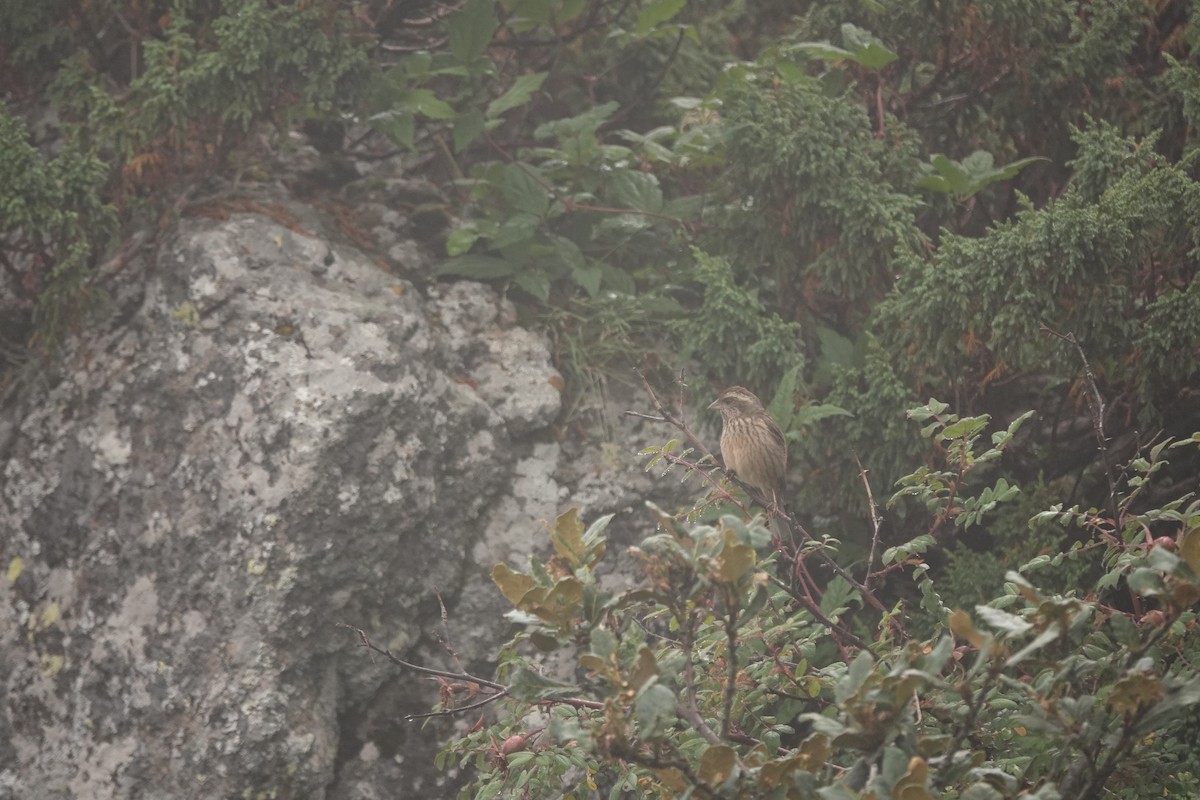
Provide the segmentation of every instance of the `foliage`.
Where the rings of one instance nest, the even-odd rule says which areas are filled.
[[[776,70],[751,71],[742,67],[727,74],[722,99],[730,194],[740,198],[719,230],[729,249],[748,268],[760,271],[760,279],[773,277],[782,297],[804,305],[805,312],[844,330],[848,321],[862,321],[858,315],[887,291],[898,253],[918,249],[923,241],[913,218],[919,199],[910,191],[918,169],[912,133],[901,125],[888,126],[882,138],[877,137],[863,108],[822,83],[803,74],[777,84],[770,79]]]
[[[0,6],[0,264],[47,344],[74,328],[106,282],[97,265],[138,226],[161,231],[211,177],[239,178],[262,141],[276,148],[304,121],[332,125],[336,147],[373,160],[388,149],[452,196],[441,278],[489,280],[547,328],[578,409],[580,386],[603,393],[606,371],[648,361],[720,384],[747,383],[766,399],[793,447],[792,504],[825,530],[768,556],[763,526],[715,511],[719,489],[704,498],[689,532],[669,521],[639,549],[649,588],[609,593],[594,575],[603,529],[560,519],[553,560],[496,576],[535,645],[581,649],[581,681],[554,686],[517,645],[505,652],[501,673],[511,688],[496,725],[471,733],[445,753],[476,763],[480,795],[572,790],[634,795],[891,796],[1085,796],[1102,776],[1114,795],[1194,791],[1200,772],[1184,735],[1194,697],[1195,501],[1168,487],[1194,479],[1200,460],[1187,435],[1199,426],[1200,287],[1195,128],[1200,110],[1195,4],[1114,0],[710,2],[706,0],[467,0],[446,5],[335,2],[17,0]],[[880,517],[860,498],[864,485],[897,490]],[[899,411],[931,397],[949,397],[962,417],[932,400],[912,413],[928,426],[921,436]],[[1053,498],[1063,505],[1021,531],[1024,519]],[[688,452],[655,451],[685,470]],[[528,724],[533,706],[547,714],[544,731]]]
[[[0,264],[11,278],[19,278],[19,292],[34,308],[34,316],[46,341],[52,342],[93,303],[97,290],[88,286],[91,253],[114,235],[117,221],[114,209],[100,200],[100,189],[106,177],[106,166],[93,155],[72,146],[45,160],[30,143],[25,125],[0,105]]]
[[[5,187],[19,198],[5,221],[7,239],[0,248],[12,271],[36,299],[40,338],[52,345],[66,327],[79,325],[85,297],[100,290],[87,288],[94,266],[117,231],[115,209],[126,223],[173,208],[202,181],[226,166],[225,159],[264,120],[286,129],[299,119],[343,106],[367,66],[363,46],[352,38],[353,18],[332,1],[279,6],[262,0],[232,0],[219,4],[178,2],[156,10],[145,3],[96,4],[64,0],[50,4],[14,1],[0,9],[0,29],[6,36],[0,58],[12,60],[11,85],[36,88],[50,76],[48,92],[63,126],[63,151],[42,170],[32,166],[36,152],[5,111],[5,135],[16,149],[5,148],[6,169],[21,181]],[[64,29],[51,12],[67,17],[73,25]],[[114,42],[111,30],[123,31]]]
[[[606,517],[585,528],[573,509],[560,516],[551,532],[552,558],[532,561],[528,573],[497,565],[492,575],[524,629],[503,651],[498,719],[446,745],[438,763],[473,764],[475,778],[459,797],[588,796],[787,798],[1092,798],[1104,791],[1126,799],[1189,790],[1200,778],[1200,766],[1183,738],[1200,702],[1196,605],[1200,598],[1200,500],[1190,493],[1139,511],[1136,500],[1166,468],[1167,455],[1200,446],[1200,436],[1161,442],[1135,464],[1110,516],[1096,510],[1055,508],[1035,518],[1082,527],[1089,535],[1070,557],[1105,564],[1099,582],[1054,594],[1035,585],[1039,561],[1008,572],[997,594],[969,610],[945,608],[922,555],[944,527],[964,530],[982,523],[1019,491],[1003,482],[968,494],[965,476],[1000,459],[1028,414],[983,442],[987,417],[959,417],[933,401],[908,413],[946,458],[946,469],[921,468],[901,481],[894,502],[913,498],[928,508],[928,526],[906,544],[887,549],[852,583],[837,577],[807,607],[791,576],[800,574],[796,552],[772,537],[760,518],[726,513],[711,524],[686,527],[657,511],[658,531],[629,552],[644,565],[644,585],[626,591],[607,591],[595,571],[604,553]],[[906,574],[918,582],[939,623],[923,638],[910,638],[902,610],[877,608],[875,593]],[[574,654],[579,669],[566,683],[543,672],[532,648]]]
[[[754,388],[770,388],[774,377],[803,368],[803,358],[798,348],[799,326],[780,319],[760,302],[753,288],[748,290],[735,285],[732,267],[728,262],[695,249],[695,279],[703,291],[702,300],[695,312],[672,321],[671,325],[684,348],[682,354],[703,362],[716,374],[741,376],[742,381]]]

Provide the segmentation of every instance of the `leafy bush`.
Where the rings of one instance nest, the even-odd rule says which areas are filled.
[[[659,530],[630,551],[644,566],[644,585],[624,592],[607,591],[595,571],[605,552],[607,516],[586,528],[572,509],[559,517],[550,537],[554,555],[522,573],[500,564],[492,575],[524,629],[501,653],[500,682],[483,689],[497,708],[495,719],[446,745],[438,764],[470,765],[475,776],[459,797],[590,796],[788,798],[1092,798],[1104,791],[1127,798],[1191,791],[1200,771],[1185,734],[1200,700],[1195,605],[1200,599],[1200,500],[1190,493],[1152,509],[1135,511],[1136,498],[1166,466],[1165,454],[1200,445],[1200,436],[1160,443],[1132,468],[1133,476],[1117,499],[1117,517],[1083,509],[1053,509],[1037,518],[1083,527],[1089,540],[1068,557],[1104,565],[1105,574],[1092,587],[1047,593],[1031,579],[1041,560],[1009,572],[999,593],[970,611],[946,607],[921,555],[944,529],[960,531],[984,520],[1020,491],[1003,483],[967,496],[963,476],[1007,451],[1021,422],[992,434],[992,447],[981,448],[987,418],[959,418],[933,402],[909,413],[947,454],[947,470],[922,468],[903,479],[894,503],[912,497],[928,508],[928,528],[904,545],[889,548],[820,589],[796,577],[817,566],[816,551],[773,540],[761,518],[728,513],[711,524],[686,527],[658,511]],[[877,602],[905,574],[916,580],[936,624],[926,637],[911,638],[906,610]],[[545,675],[535,650],[572,654],[577,664],[573,677]],[[444,711],[467,702],[452,692],[442,694]]]
[[[0,253],[37,306],[38,337],[49,345],[82,321],[82,313],[100,293],[93,271],[109,243],[179,207],[198,185],[227,167],[226,159],[258,124],[267,120],[285,129],[306,116],[343,110],[366,71],[364,46],[351,35],[356,24],[349,11],[330,1],[281,6],[260,0],[237,0],[220,4],[174,3],[167,9],[141,3],[95,4],[70,0],[48,4],[19,1],[0,7],[0,64],[11,67],[8,84],[30,92],[46,85],[62,130],[45,145],[63,148],[52,160],[41,158],[8,107],[2,112],[4,173],[13,177],[0,191],[6,192]]]
[[[96,156],[69,145],[51,159],[44,159],[30,142],[25,125],[0,104],[0,221],[0,262],[27,303],[45,341],[51,344],[94,303],[99,290],[89,287],[91,253],[102,248],[116,233],[116,211],[101,200],[101,188],[107,176],[107,168]]]

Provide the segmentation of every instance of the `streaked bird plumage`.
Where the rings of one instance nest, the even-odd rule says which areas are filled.
[[[782,506],[782,493],[787,464],[787,444],[783,433],[761,402],[751,391],[739,386],[726,388],[708,408],[720,411],[724,422],[720,440],[720,450],[727,471],[744,483],[761,491],[768,501]]]

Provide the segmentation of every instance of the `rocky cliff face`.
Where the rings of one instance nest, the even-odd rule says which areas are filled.
[[[426,728],[401,722],[403,712],[429,710],[436,687],[361,652],[343,621],[368,629],[396,652],[447,667],[444,638],[468,664],[477,663],[505,632],[499,597],[485,573],[495,560],[518,560],[544,540],[538,520],[551,518],[568,499],[556,476],[561,448],[545,429],[560,410],[560,382],[543,339],[515,325],[512,307],[485,286],[467,283],[437,286],[423,294],[335,237],[320,236],[316,219],[289,224],[258,214],[235,214],[223,220],[186,218],[156,255],[127,265],[111,303],[112,319],[27,378],[0,420],[0,569],[1,682],[0,798],[285,798],[443,797],[431,760],[449,721]],[[450,609],[448,630],[442,629],[439,593]]]

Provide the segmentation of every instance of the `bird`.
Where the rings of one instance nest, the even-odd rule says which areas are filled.
[[[732,386],[721,392],[708,409],[720,411],[724,425],[720,438],[720,451],[728,474],[760,492],[771,507],[772,526],[777,536],[790,528],[782,519],[784,478],[788,459],[787,444],[783,432],[755,394],[742,386]]]

